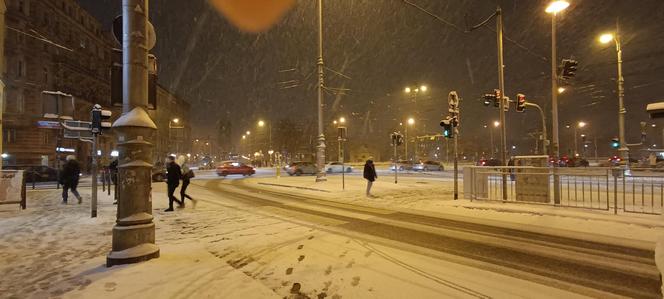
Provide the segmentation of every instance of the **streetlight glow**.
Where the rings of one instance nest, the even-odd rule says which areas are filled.
[[[564,10],[569,7],[570,3],[566,1],[561,0],[559,1],[554,1],[549,4],[545,10],[546,13],[555,14],[556,14]]]
[[[585,127],[587,124],[587,123],[583,121],[579,121],[578,123],[578,127],[581,128]]]
[[[409,118],[407,122],[408,122],[409,125],[413,125],[415,122],[416,121],[412,118]]]
[[[411,88],[410,87],[406,87],[404,90],[405,93],[410,93],[411,92]]]
[[[179,124],[179,118],[175,118],[171,120],[173,121],[172,122],[177,124],[178,122]]]
[[[557,91],[558,91],[559,94],[561,94],[566,91],[566,88],[562,87],[559,87]]]
[[[250,135],[252,133],[250,131],[246,131],[246,135]]]
[[[422,92],[426,92],[428,88],[426,85],[422,85],[420,88],[420,89]]]
[[[498,121],[494,121],[493,123],[494,127],[499,127],[500,126],[500,122]]]
[[[243,134],[242,139],[246,139],[246,135],[244,135]]]
[[[343,123],[347,122],[346,121],[345,117],[340,117],[339,119],[339,123],[343,124]]]
[[[263,120],[259,120],[258,122],[258,126],[260,127],[264,127],[265,123]]]
[[[601,35],[600,35],[598,39],[600,43],[605,44],[606,44],[614,40],[614,35],[611,33],[606,33]]]

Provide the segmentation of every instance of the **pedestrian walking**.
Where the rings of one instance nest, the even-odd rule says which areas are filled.
[[[373,182],[377,179],[377,174],[373,162],[371,159],[367,160],[364,166],[363,176],[367,181],[366,196],[369,197],[373,197],[370,192],[372,187]]]
[[[179,161],[181,166],[182,172],[182,185],[180,190],[181,200],[184,205],[185,199],[185,198],[190,199],[194,204],[195,206],[196,202],[197,201],[187,194],[186,193],[187,188],[190,183],[190,180],[195,177],[195,174],[192,169],[189,168],[187,164],[186,159],[183,155],[178,158],[178,163]]]
[[[114,186],[114,200],[113,204],[117,204],[117,192],[118,172],[118,160],[116,157],[109,165],[110,183],[111,181]],[[110,190],[111,186],[109,183],[109,188]]]
[[[82,204],[82,198],[77,190],[81,171],[80,166],[74,155],[68,155],[66,158],[66,162],[63,166],[62,171],[60,175],[60,182],[63,186],[62,197],[62,203],[67,205],[68,199],[68,194],[70,190],[78,200],[78,204]]]
[[[168,171],[166,176],[167,180],[169,204],[169,208],[164,211],[169,212],[173,211],[173,202],[177,202],[180,207],[184,207],[184,202],[177,199],[174,195],[175,191],[179,185],[179,182],[182,176],[181,169],[179,165],[175,161],[175,156],[169,156],[166,162],[167,166],[166,170]]]

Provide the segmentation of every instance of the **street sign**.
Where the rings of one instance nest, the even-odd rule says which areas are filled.
[[[92,132],[90,128],[91,122],[69,120],[65,120],[62,126],[65,128],[64,133],[64,138],[73,139],[89,138],[93,138]]]
[[[60,129],[61,127],[60,123],[56,121],[37,121],[37,126],[38,128],[47,129]]]

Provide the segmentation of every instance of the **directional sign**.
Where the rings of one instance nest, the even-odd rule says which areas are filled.
[[[37,126],[38,128],[47,129],[60,129],[61,127],[60,123],[56,121],[37,121]]]
[[[62,124],[65,129],[64,132],[64,138],[72,139],[89,138],[94,138],[90,128],[91,122],[67,120]]]

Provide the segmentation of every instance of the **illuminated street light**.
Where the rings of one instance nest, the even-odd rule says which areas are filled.
[[[344,122],[345,124],[346,120],[344,117],[340,117],[339,119],[339,123],[343,124]]]
[[[422,92],[426,92],[428,88],[426,85],[422,85],[420,88],[420,89]]]
[[[264,127],[265,123],[263,120],[259,120],[258,122],[258,126],[260,127]]]
[[[579,121],[578,123],[578,127],[581,128],[585,127],[587,124],[587,123],[583,121]]]
[[[557,91],[558,91],[559,94],[561,94],[566,91],[566,88],[562,87],[558,87]]]
[[[499,127],[500,126],[500,122],[498,121],[494,121],[493,123],[494,127]]]
[[[172,122],[176,124],[179,123],[180,119],[179,121],[179,118],[176,118],[172,119]]]
[[[338,121],[337,120],[333,120],[333,124],[336,125],[338,124]]]
[[[560,0],[562,1],[554,1],[549,4],[545,10],[546,13],[555,14],[556,14],[566,9],[570,4],[569,2]]]
[[[605,44],[606,44],[613,41],[614,39],[614,35],[611,33],[606,33],[601,35],[600,35],[599,39],[598,37],[600,43]]]
[[[242,139],[246,139],[246,135],[242,135]]]
[[[415,122],[414,118],[409,118],[407,121],[409,125],[413,125]]]
[[[405,93],[410,93],[411,92],[411,88],[410,87],[406,87],[404,90]]]
[[[246,131],[246,135],[251,135],[251,132],[250,131]]]

